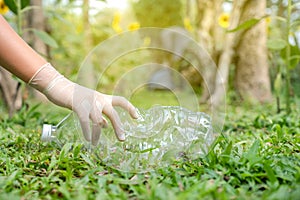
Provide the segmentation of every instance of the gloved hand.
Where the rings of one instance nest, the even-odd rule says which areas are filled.
[[[110,120],[115,131],[117,138],[121,141],[125,140],[124,132],[122,129],[122,124],[116,111],[112,106],[119,106],[129,112],[132,118],[137,118],[138,116],[135,107],[123,97],[117,96],[106,95],[79,85],[67,79],[53,68],[48,62],[40,68],[33,76],[28,83],[30,85],[46,95],[49,100],[55,104],[73,110],[78,116],[84,136],[87,141],[91,141],[93,145],[97,145],[101,134],[101,128],[107,126],[107,121],[103,118],[102,113],[104,113]],[[90,119],[92,123],[90,127]]]

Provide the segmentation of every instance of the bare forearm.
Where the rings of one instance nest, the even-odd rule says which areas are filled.
[[[0,65],[27,83],[31,77],[35,74],[40,67],[46,63],[46,60],[38,54],[15,32],[0,14]]]
[[[133,118],[137,118],[138,116],[134,106],[123,97],[117,97],[103,94],[76,84],[64,77],[31,48],[18,36],[1,15],[0,16],[0,65],[4,67],[8,70],[33,87],[37,89],[46,95],[48,99],[57,105],[71,109],[77,114],[85,137],[87,141],[91,141],[92,145],[97,145],[100,135],[102,127],[107,125],[107,121],[102,116],[103,112],[111,121],[118,139],[122,141],[126,138],[122,128],[122,124],[117,112],[112,106],[120,106],[129,112]],[[89,127],[91,123],[93,127]]]

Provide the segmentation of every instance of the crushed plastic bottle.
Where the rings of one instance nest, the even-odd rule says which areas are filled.
[[[106,164],[119,170],[131,172],[145,172],[157,168],[166,167],[175,160],[186,159],[196,159],[207,153],[209,147],[214,140],[210,116],[201,112],[193,112],[178,106],[155,106],[147,110],[139,110],[139,117],[137,120],[131,119],[126,112],[121,112],[120,116],[122,121],[126,137],[125,143],[117,141],[113,132],[104,132],[101,136],[99,148],[97,150],[98,157]]]
[[[139,119],[132,119],[126,111],[119,112],[126,138],[124,142],[117,141],[113,128],[103,129],[98,146],[93,148],[93,155],[100,160],[106,165],[121,171],[132,172],[136,173],[149,171],[159,168],[165,167],[176,160],[187,159],[191,160],[199,158],[201,155],[205,155],[214,139],[210,115],[200,112],[193,112],[178,106],[155,106],[147,110],[138,109]],[[44,123],[41,140],[48,141],[57,142],[61,144],[68,142],[73,142],[77,141],[84,142],[78,121],[74,114],[71,113],[55,126]]]

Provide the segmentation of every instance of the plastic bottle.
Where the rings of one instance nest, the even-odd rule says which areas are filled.
[[[71,112],[63,118],[60,122],[55,125],[49,124],[43,124],[41,139],[42,142],[49,142],[62,148],[63,145],[67,143],[74,143],[78,142],[83,143],[86,145],[88,143],[83,140],[83,135],[82,137],[81,131],[78,120],[75,113]]]
[[[213,141],[213,133],[210,116],[204,113],[198,112],[192,112],[184,108],[177,106],[155,106],[147,110],[139,109],[139,118],[135,120],[131,118],[127,112],[123,111],[119,112],[126,138],[125,142],[121,142],[117,140],[112,128],[103,129],[100,139],[99,145],[93,149],[93,154],[105,164],[111,167],[122,171],[133,172],[143,172],[167,166],[175,160],[186,159],[192,160],[199,158],[199,156],[206,154],[209,147]],[[53,141],[61,143],[73,141],[83,141],[79,124],[73,114],[69,114],[59,123],[55,126],[46,124],[43,125],[42,141]],[[67,122],[72,123],[70,127]]]
[[[198,112],[192,112],[184,108],[177,106],[155,106],[147,110],[139,110],[139,118],[136,120],[131,119],[126,112],[121,112],[120,115],[123,125],[126,137],[125,142],[116,141],[114,133],[105,130],[101,136],[99,148],[97,150],[98,158],[102,160],[105,164],[123,171],[136,172],[143,172],[162,167],[166,167],[175,160],[187,159],[191,160],[199,158],[201,155],[205,155],[214,139],[210,116],[204,113]]]

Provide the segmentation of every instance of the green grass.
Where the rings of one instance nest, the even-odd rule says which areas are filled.
[[[172,92],[168,91],[161,90],[155,91],[151,91],[144,89],[139,89],[141,90],[137,90],[134,94],[133,93],[129,99],[134,105],[140,108],[147,109],[154,105],[162,105],[166,106],[167,105],[171,105],[176,106],[174,105],[179,105],[179,103],[175,96]]]
[[[10,120],[2,113],[0,129],[0,199],[119,199],[273,199],[300,199],[300,129],[299,110],[294,110],[291,115],[276,114],[273,106],[248,107],[228,106],[226,122],[222,133],[213,145],[209,154],[194,161],[190,161],[175,163],[166,168],[142,174],[135,174],[120,172],[105,166],[99,161],[95,160],[85,152],[80,150],[82,145],[74,144],[71,149],[68,145],[60,149],[40,142],[40,136],[41,126],[44,121],[55,123],[67,112],[51,105],[41,105],[24,109]],[[152,102],[150,96],[146,102]]]
[[[177,90],[172,91],[166,90],[149,90],[145,88],[142,88],[137,90],[129,97],[128,98],[136,107],[144,109],[148,109],[152,106],[156,105],[169,106],[176,106],[181,105],[191,110],[194,110],[194,105],[198,104],[199,94],[184,92],[185,91],[179,89]]]

